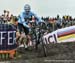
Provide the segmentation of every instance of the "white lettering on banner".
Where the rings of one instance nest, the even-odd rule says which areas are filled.
[[[62,42],[75,42],[75,25],[74,26],[66,27],[66,28],[59,29],[48,34],[43,36],[43,38],[45,43],[49,44],[50,42],[54,42],[54,43],[62,43]],[[68,33],[67,35],[65,33]],[[63,35],[62,37],[61,35]],[[60,36],[58,37],[58,36]],[[69,32],[69,33],[68,32]]]
[[[1,33],[0,44],[1,46],[2,44],[3,39],[5,39],[3,36],[3,34],[7,33],[5,32],[0,32]]]
[[[14,32],[13,37],[13,42],[15,45],[16,41],[16,31],[12,31]]]
[[[45,35],[43,38],[45,43],[53,43],[51,42],[57,43],[57,38],[56,34],[47,34],[49,35]]]
[[[17,32],[15,31],[12,31],[8,32],[8,45],[13,45],[16,41],[15,34],[13,34],[13,37],[10,36],[10,34]],[[13,39],[12,43],[10,43],[10,39],[11,41]]]
[[[10,43],[10,40],[13,38],[9,36],[11,35],[10,34],[13,32],[11,31],[9,32],[8,33],[8,45],[12,45],[12,43]]]
[[[3,43],[3,41],[9,41],[7,43],[8,45],[12,45],[16,43],[16,31],[11,31],[5,32],[7,31],[1,31],[0,34],[0,45],[4,44]],[[12,37],[11,35],[12,33]],[[7,35],[9,36],[6,36]],[[11,41],[12,41],[12,42],[11,43]]]

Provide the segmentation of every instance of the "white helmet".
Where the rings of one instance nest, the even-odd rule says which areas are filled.
[[[25,12],[30,12],[31,8],[29,4],[26,4],[24,7]]]

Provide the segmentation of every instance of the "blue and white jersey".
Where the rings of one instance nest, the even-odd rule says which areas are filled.
[[[34,16],[36,19],[37,24],[38,23],[42,21],[41,18],[37,17],[36,14],[32,13],[34,12],[29,12],[29,14],[26,14],[26,12],[22,12],[19,17],[18,23],[25,25],[24,26],[29,28],[29,27],[26,23],[25,18],[31,18],[29,17]]]

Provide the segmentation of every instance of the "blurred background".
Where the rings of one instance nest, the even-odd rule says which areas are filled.
[[[74,17],[75,15],[74,13],[75,9],[75,2],[74,4],[75,0],[0,0],[0,15],[2,13],[4,9],[5,9],[9,10],[12,14],[16,15],[20,14],[21,10],[22,11],[25,4],[30,4],[32,8],[32,12],[33,10],[37,15],[42,16],[47,16],[54,17],[58,14],[61,16],[66,15],[70,15]]]

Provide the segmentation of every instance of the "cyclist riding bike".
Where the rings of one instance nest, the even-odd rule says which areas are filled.
[[[18,26],[21,34],[22,30],[23,29],[28,40],[27,39],[26,45],[28,45],[29,40],[30,36],[29,38],[29,32],[31,28],[31,27],[28,23],[26,19],[29,18],[31,18],[33,15],[36,19],[36,22],[37,24],[44,21],[41,20],[41,19],[36,16],[36,13],[35,15],[32,11],[31,13],[31,9],[30,5],[26,4],[24,7],[24,11],[19,15]],[[26,46],[26,48],[27,48],[27,47]]]

